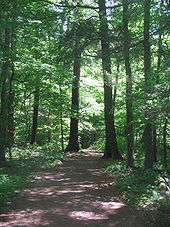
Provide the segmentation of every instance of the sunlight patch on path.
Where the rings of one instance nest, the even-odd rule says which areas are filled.
[[[109,218],[104,214],[96,214],[95,212],[79,211],[72,211],[74,212],[70,212],[69,215],[70,217],[78,220],[105,220]]]

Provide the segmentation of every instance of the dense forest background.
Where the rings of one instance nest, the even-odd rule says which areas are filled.
[[[17,1],[1,1],[1,28],[0,32],[1,42],[1,91],[0,158],[2,163],[5,159],[5,151],[15,146],[25,146],[30,143],[42,145],[46,143],[54,143],[58,149],[74,151],[91,146],[105,150],[105,157],[113,157],[120,160],[123,156],[128,158],[128,165],[134,165],[134,159],[145,159],[145,168],[153,167],[156,160],[167,167],[168,136],[169,72],[168,64],[169,46],[168,26],[169,22],[169,6],[167,1],[108,1],[105,6],[105,1],[54,1]]]
[[[0,167],[4,166],[7,160],[18,155],[24,155],[24,151],[29,148],[30,156],[34,146],[53,146],[58,151],[75,152],[89,147],[104,152],[103,158],[124,161],[128,167],[138,168],[153,169],[164,174],[170,170],[168,151],[170,144],[168,115],[169,111],[170,48],[169,44],[170,40],[169,32],[170,14],[169,2],[165,0],[97,0],[65,0],[61,1],[45,0],[0,0],[0,91],[1,95],[0,102]]]

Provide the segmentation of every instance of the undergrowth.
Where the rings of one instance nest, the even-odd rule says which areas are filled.
[[[147,221],[148,226],[155,226],[163,227],[170,226],[170,199],[169,194],[165,194],[165,193],[160,186],[160,179],[162,179],[162,175],[161,171],[156,171],[156,169],[152,170],[144,170],[142,167],[134,169],[127,168],[127,165],[125,161],[121,162],[115,161],[104,161],[104,167],[106,171],[112,173],[116,178],[116,185],[129,205],[142,208],[144,212],[145,218],[146,223]],[[168,180],[167,174],[166,179]]]
[[[141,168],[132,169],[128,168],[127,169],[127,165],[125,161],[121,162],[113,161],[106,161],[104,164],[104,169],[105,167],[106,171],[110,172],[117,176],[116,179],[116,184],[120,191],[123,193],[124,197],[129,204],[134,205],[140,205],[153,202],[158,201],[161,196],[161,192],[159,189],[159,183],[161,175],[161,172],[152,170],[145,170]]]
[[[52,145],[47,145],[42,147],[36,146],[29,146],[25,148],[15,148],[12,150],[13,158],[12,160],[8,160],[6,166],[2,168],[0,168],[0,211],[6,210],[9,205],[11,200],[17,195],[18,190],[22,189],[22,188],[27,186],[30,184],[31,180],[38,172],[54,168],[61,164],[64,156],[65,155],[61,152],[57,151],[55,147]]]

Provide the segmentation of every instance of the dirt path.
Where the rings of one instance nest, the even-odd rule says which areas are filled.
[[[25,226],[32,227],[36,226],[67,227],[85,227],[83,226],[92,227],[140,227],[144,226],[138,217],[136,212],[128,206],[127,206],[119,199],[120,197],[118,192],[112,184],[114,178],[103,172],[98,161],[99,155],[89,151],[78,155],[70,156],[58,170],[41,173],[33,182],[31,187],[22,191],[18,199],[13,204],[13,208],[10,212],[0,215],[0,227],[12,227]]]

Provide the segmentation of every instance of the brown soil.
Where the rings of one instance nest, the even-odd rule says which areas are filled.
[[[0,227],[18,227],[20,226],[25,227],[45,226],[58,227],[138,227],[143,227],[145,226],[140,219],[137,212],[132,207],[128,206],[121,200],[121,196],[120,194],[114,185],[114,177],[107,174],[102,170],[99,159],[100,155],[92,151],[87,151],[76,155],[70,155],[68,158],[58,169],[40,173],[32,182],[32,186],[21,191],[17,199],[13,202],[11,210],[9,212],[0,215]]]

